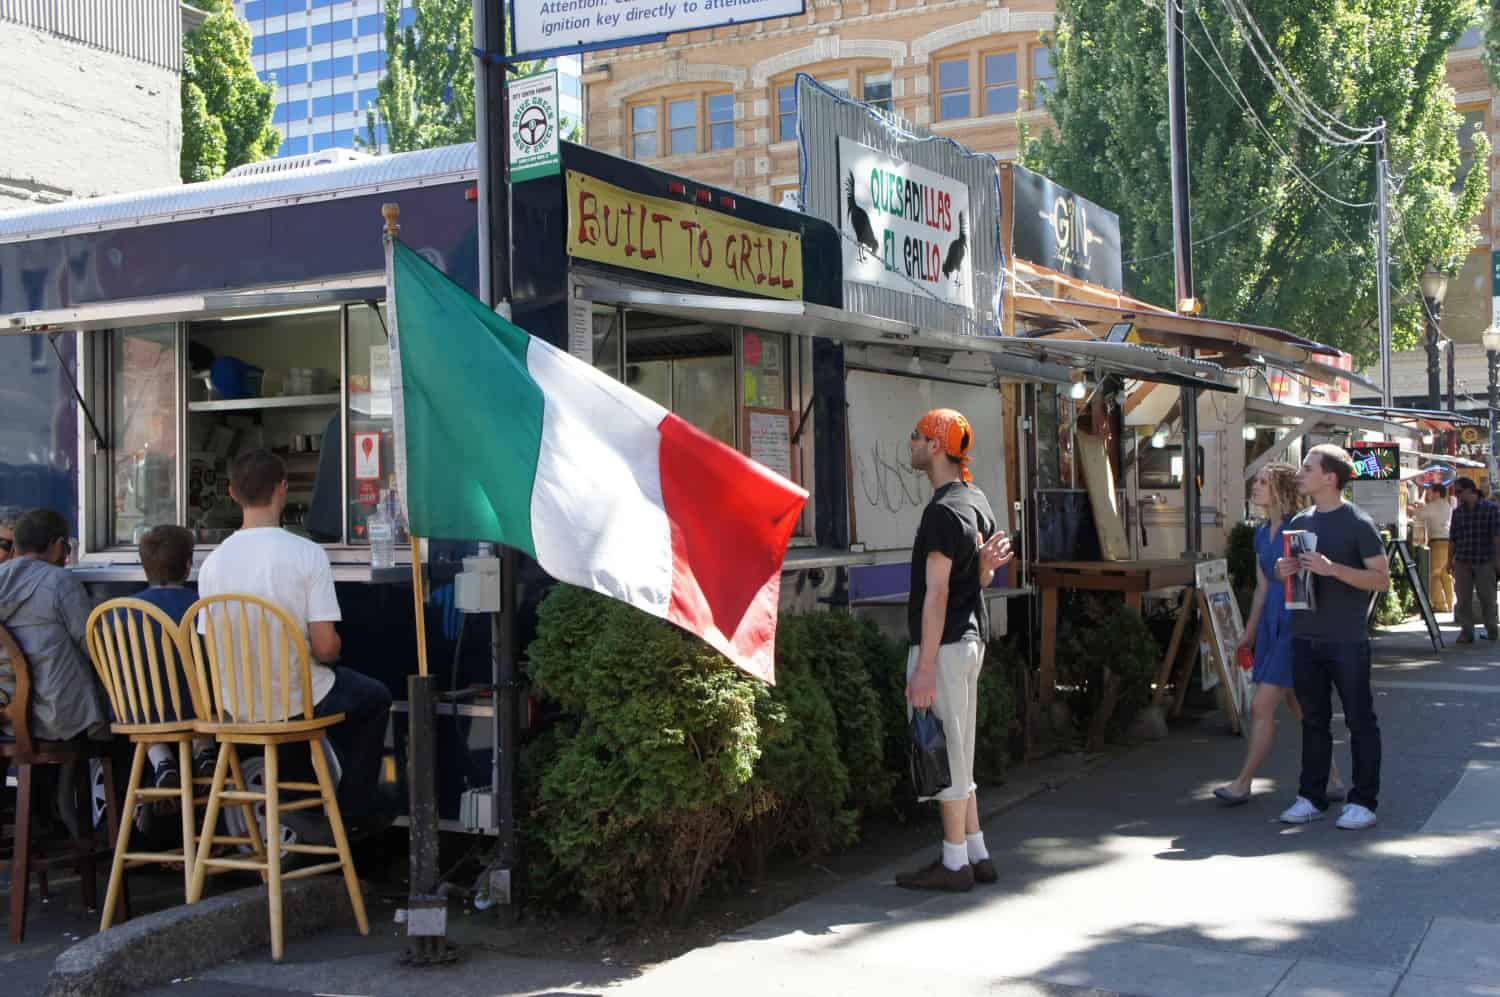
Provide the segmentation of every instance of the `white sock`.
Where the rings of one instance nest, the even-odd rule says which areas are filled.
[[[966,834],[967,858],[971,864],[990,858],[985,844],[983,831],[970,834]]]
[[[210,737],[194,737],[192,740],[192,752],[196,756],[212,750],[214,743],[214,739]]]
[[[965,843],[952,844],[945,840],[942,845],[943,855],[942,860],[945,867],[951,871],[959,871],[968,865],[968,855]]]
[[[158,766],[164,763],[173,762],[174,758],[171,746],[164,744],[155,743],[148,746],[147,757],[153,766]]]

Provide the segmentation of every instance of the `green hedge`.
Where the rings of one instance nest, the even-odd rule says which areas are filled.
[[[572,898],[608,915],[643,921],[684,915],[708,883],[727,877],[755,883],[776,855],[814,856],[856,841],[862,817],[891,810],[911,797],[906,771],[905,644],[886,638],[869,622],[835,611],[783,617],[777,626],[777,683],[773,688],[745,676],[694,637],[615,601],[569,586],[558,586],[540,606],[538,637],[528,650],[534,688],[565,710],[565,718],[530,746],[525,761],[532,886],[542,899],[565,903]],[[981,678],[978,765],[981,781],[996,778],[1005,766],[1015,714],[1013,686],[1020,654],[1011,644],[996,644]]]

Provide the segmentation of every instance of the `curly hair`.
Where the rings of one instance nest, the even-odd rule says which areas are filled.
[[[1279,518],[1283,523],[1292,517],[1305,503],[1297,484],[1298,467],[1281,461],[1265,465],[1261,472],[1266,478],[1272,504],[1266,511],[1269,519]]]

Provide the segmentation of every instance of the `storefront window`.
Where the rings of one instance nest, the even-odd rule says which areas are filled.
[[[178,355],[176,326],[165,324],[113,332],[110,347],[110,377],[112,386],[110,433],[111,450],[109,543],[134,544],[152,526],[177,523],[178,400]]]
[[[783,335],[745,330],[742,340],[744,380],[743,395],[745,407],[784,409],[788,403],[787,352],[787,337]]]
[[[939,120],[950,120],[966,118],[970,116],[969,64],[967,59],[945,60],[938,64]]]
[[[713,326],[656,324],[651,316],[631,311],[626,342],[626,384],[727,445],[736,445],[736,402],[733,336],[728,329]]]
[[[985,115],[1015,113],[1019,106],[1019,91],[1017,71],[1017,54],[1013,51],[985,55],[984,60],[984,87]]]
[[[359,544],[367,543],[366,522],[374,511],[382,489],[393,487],[395,448],[389,348],[385,325],[386,310],[383,304],[377,307],[362,304],[349,307],[347,311],[349,392],[347,456],[345,466],[347,477],[347,536],[350,543]],[[318,520],[323,519],[323,502],[314,511]]]

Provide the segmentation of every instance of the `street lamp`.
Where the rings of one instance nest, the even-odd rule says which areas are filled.
[[[1491,490],[1500,485],[1500,474],[1497,474],[1496,436],[1497,424],[1497,409],[1500,409],[1500,387],[1497,387],[1497,373],[1500,373],[1500,329],[1493,326],[1486,329],[1483,334],[1483,344],[1486,351],[1488,378],[1488,451],[1489,477]]]
[[[1428,398],[1429,409],[1436,411],[1441,409],[1441,387],[1439,371],[1439,327],[1443,302],[1446,293],[1448,278],[1430,265],[1420,278],[1420,287],[1424,303],[1425,347],[1427,354]]]

